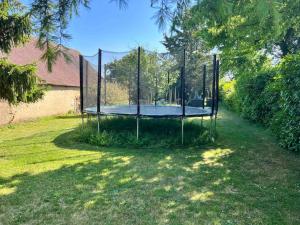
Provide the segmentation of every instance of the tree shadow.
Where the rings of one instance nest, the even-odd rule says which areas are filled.
[[[285,222],[281,217],[280,209],[274,209],[274,204],[277,200],[266,194],[267,189],[263,189],[250,178],[250,172],[243,170],[243,162],[236,155],[239,150],[238,146],[230,146],[230,144],[219,144],[203,148],[175,149],[164,148],[156,149],[104,148],[76,142],[74,131],[68,131],[57,136],[52,142],[58,147],[64,149],[93,152],[90,159],[68,166],[63,160],[69,160],[76,156],[62,158],[60,168],[36,174],[23,173],[7,179],[0,178],[0,221],[4,224],[163,224],[264,224],[270,215],[276,217],[276,222],[281,224]],[[40,166],[51,161],[39,161],[35,166]]]
[[[219,191],[224,192],[232,187],[230,183],[230,172],[226,165],[226,158],[233,152],[228,149],[207,150],[189,149],[185,150],[179,149],[126,149],[93,147],[89,145],[72,142],[72,131],[59,135],[54,141],[55,145],[67,149],[76,149],[85,151],[100,151],[104,153],[92,159],[70,166],[62,164],[59,169],[34,175],[28,174],[22,174],[0,182],[2,188],[8,190],[0,196],[0,213],[0,217],[4,224],[17,224],[28,223],[39,224],[43,223],[50,224],[81,224],[85,223],[90,224],[185,224],[205,222],[208,218],[217,219],[219,210],[215,211],[215,205],[226,205],[226,200]]]

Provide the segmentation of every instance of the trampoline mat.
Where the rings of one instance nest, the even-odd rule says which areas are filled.
[[[182,115],[182,107],[180,106],[166,106],[144,105],[140,105],[140,115],[143,116],[157,117],[180,116]],[[135,105],[115,105],[113,106],[101,106],[100,108],[100,112],[101,114],[120,115],[137,115],[137,106]],[[211,109],[210,107],[200,108],[202,107],[197,107],[185,106],[185,116],[206,116],[211,114]],[[84,109],[84,111],[89,114],[97,114],[97,107],[89,107]]]

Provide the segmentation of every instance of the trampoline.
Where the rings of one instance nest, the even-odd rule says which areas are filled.
[[[100,129],[99,121],[102,115],[121,116],[132,116],[136,117],[136,128],[137,139],[139,139],[139,120],[141,117],[164,118],[180,118],[182,126],[182,143],[184,136],[184,118],[189,117],[210,117],[211,123],[216,120],[218,111],[219,89],[219,61],[216,55],[202,55],[197,58],[183,49],[181,51],[169,53],[159,53],[138,47],[127,52],[116,52],[106,51],[99,49],[97,54],[90,56],[86,56],[80,55],[80,108],[82,116],[82,122],[84,123],[84,114],[97,116],[98,124],[98,133]]]

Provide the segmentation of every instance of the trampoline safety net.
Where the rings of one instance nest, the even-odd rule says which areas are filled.
[[[158,53],[153,51],[149,51],[139,47],[127,52],[114,52],[99,50],[98,53],[92,56],[80,56],[80,74],[81,112],[91,114],[100,114],[150,116],[159,116],[163,117],[174,116],[207,116],[216,114],[218,109],[218,96],[219,62],[214,55],[202,55],[196,56],[182,51],[175,53]]]

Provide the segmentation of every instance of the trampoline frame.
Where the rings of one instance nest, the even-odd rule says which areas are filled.
[[[164,118],[181,118],[181,133],[182,145],[184,142],[184,117],[203,117],[210,117],[210,133],[211,139],[213,136],[213,132],[216,131],[216,123],[218,111],[219,97],[219,65],[220,63],[215,54],[213,55],[212,90],[212,98],[211,111],[208,113],[195,114],[191,115],[186,114],[186,107],[185,103],[186,99],[185,80],[186,52],[184,48],[183,53],[183,62],[180,68],[180,78],[181,82],[180,90],[181,94],[180,103],[182,110],[181,115],[145,115],[141,114],[140,95],[140,90],[141,60],[141,47],[138,47],[137,62],[137,103],[136,105],[137,109],[136,114],[116,113],[101,113],[101,88],[102,76],[101,78],[102,70],[102,50],[98,48],[98,62],[97,85],[97,108],[96,112],[92,112],[84,109],[83,80],[83,63],[84,59],[83,55],[79,55],[80,89],[80,110],[82,118],[82,126],[84,126],[84,113],[88,116],[89,119],[90,115],[97,115],[98,132],[100,132],[100,115],[123,116],[136,116],[136,131],[137,141],[139,138],[139,121],[141,117]],[[203,66],[203,94],[203,103],[202,107],[204,110],[205,99],[206,95],[205,91],[206,89],[205,85],[207,72],[206,65],[205,63]],[[160,107],[165,107],[163,106],[157,106]],[[213,119],[214,121],[214,127],[213,124]]]

